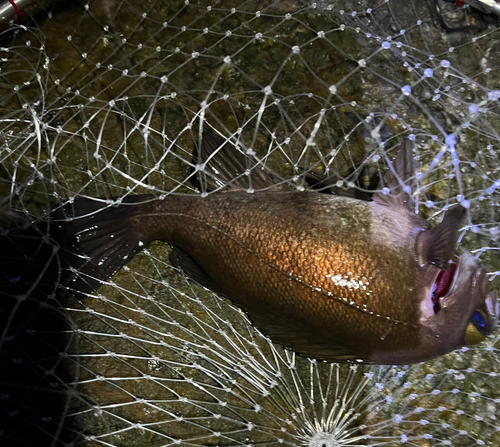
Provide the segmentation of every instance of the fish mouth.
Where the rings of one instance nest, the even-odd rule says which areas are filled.
[[[452,260],[453,263],[457,263],[453,281],[446,295],[440,298],[442,309],[454,305],[458,296],[464,289],[469,291],[471,300],[475,297],[474,311],[480,308],[484,309],[489,318],[487,335],[495,332],[498,326],[498,318],[500,314],[500,304],[498,301],[498,294],[497,290],[492,288],[487,276],[487,272],[474,256],[469,251],[464,251],[461,256]],[[439,278],[439,274],[436,278]]]
[[[454,277],[447,293],[440,298],[442,307],[444,308],[449,306],[454,303],[455,299],[453,297],[458,291],[469,289],[472,294],[478,294],[486,298],[489,290],[488,282],[485,270],[474,256],[469,251],[465,251],[458,257],[456,257],[451,261],[457,265],[454,273]]]
[[[431,294],[431,299],[432,301],[434,314],[437,314],[441,309],[441,299],[446,297],[450,293],[452,293],[454,284],[456,283],[457,273],[457,263],[453,262],[450,262],[447,270],[439,270],[435,279]]]
[[[437,267],[431,266],[434,273],[432,277],[432,284],[426,290],[425,297],[421,303],[421,320],[426,320],[438,314],[442,308],[446,307],[451,304],[447,299],[453,295],[454,291],[459,289],[459,279],[463,271],[463,261],[461,257],[454,257],[450,262],[447,270],[438,269]],[[464,263],[469,265],[469,262]]]
[[[491,327],[496,329],[500,312],[500,305],[498,302],[498,295],[496,290],[489,290],[490,286],[484,269],[470,252],[465,251],[459,256],[455,256],[449,262],[448,270],[442,270],[434,267],[429,275],[433,275],[429,279],[430,285],[426,288],[425,297],[421,303],[421,320],[426,320],[440,313],[441,310],[453,306],[464,290],[469,290],[472,298],[472,296],[479,296],[483,297],[483,305],[486,309],[491,321]]]

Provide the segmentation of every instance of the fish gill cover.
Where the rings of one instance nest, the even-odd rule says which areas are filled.
[[[311,179],[320,173],[336,179],[338,188],[374,189],[404,136],[415,142],[416,170],[415,211],[436,224],[448,208],[459,203],[468,210],[458,246],[470,250],[485,265],[494,286],[499,287],[500,145],[500,56],[498,19],[468,6],[439,0],[265,1],[93,1],[85,2],[0,2],[5,15],[0,27],[0,278],[1,300],[0,441],[2,445],[143,446],[433,446],[500,445],[500,357],[496,333],[481,344],[420,364],[402,367],[323,363],[297,356],[260,334],[232,303],[191,282],[169,263],[169,246],[156,241],[95,293],[78,300],[60,286],[57,246],[45,224],[51,210],[81,197],[99,197],[112,203],[124,196],[148,192],[160,198],[170,194],[208,194],[192,186],[191,177],[206,167],[191,162],[203,126],[211,127],[238,146],[279,183],[298,190],[311,189]]]

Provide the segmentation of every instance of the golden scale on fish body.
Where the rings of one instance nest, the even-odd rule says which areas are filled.
[[[270,1],[150,0],[64,2],[0,0],[0,445],[131,446],[297,446],[320,447],[369,446],[500,445],[500,386],[497,317],[500,167],[498,18],[474,5],[494,3],[482,0],[463,6],[443,0]]]

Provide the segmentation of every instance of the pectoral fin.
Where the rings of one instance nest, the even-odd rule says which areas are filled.
[[[387,171],[377,188],[380,191],[373,195],[373,200],[382,205],[407,209],[411,199],[411,193],[414,188],[414,181],[415,169],[412,151],[413,145],[410,140],[404,139],[401,144],[400,148],[394,160],[389,166]],[[389,188],[388,194],[384,194],[381,190],[384,188]]]
[[[415,249],[418,261],[422,265],[427,263],[432,264],[443,270],[447,270],[450,259],[453,257],[456,243],[458,239],[458,233],[463,223],[465,217],[466,211],[462,206],[456,206],[447,212],[442,222],[437,226],[429,230],[425,230],[420,233],[417,238]]]

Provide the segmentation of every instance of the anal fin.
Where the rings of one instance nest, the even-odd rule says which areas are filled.
[[[339,344],[333,339],[329,341],[311,334],[310,328],[302,328],[299,324],[295,325],[293,322],[287,325],[279,323],[279,319],[268,313],[261,315],[254,312],[248,312],[251,321],[263,334],[269,337],[272,341],[292,350],[305,357],[332,362],[351,362],[360,359],[368,362],[369,353],[361,349],[352,349],[351,347]]]

